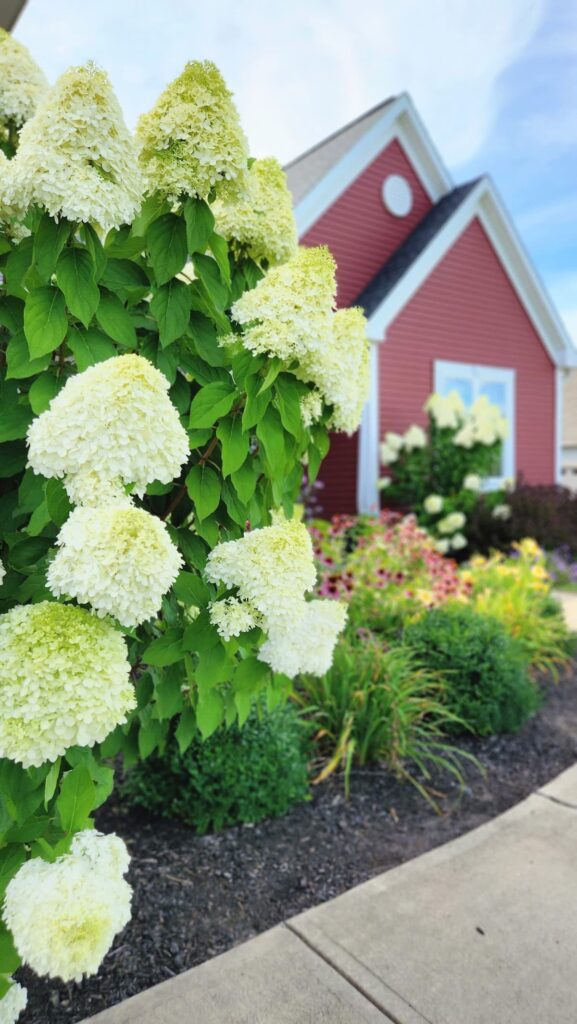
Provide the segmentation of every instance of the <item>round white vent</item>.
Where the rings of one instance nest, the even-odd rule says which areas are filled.
[[[384,204],[387,210],[396,217],[403,217],[408,215],[412,209],[413,201],[413,196],[411,186],[405,178],[399,175],[394,174],[387,177],[384,182],[382,188],[382,195]]]

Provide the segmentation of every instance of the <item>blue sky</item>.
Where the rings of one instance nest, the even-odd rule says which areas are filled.
[[[254,155],[273,154],[286,161],[388,95],[409,90],[435,142],[457,181],[485,172],[491,173],[577,345],[577,4],[570,0],[335,0],[221,0],[210,4],[196,0],[141,0],[138,4],[107,0],[91,4],[70,0],[29,0],[14,34],[26,44],[52,81],[69,65],[92,58],[108,70],[131,127],[139,113],[149,108],[165,84],[179,73],[187,59],[211,58],[218,64],[234,93]]]

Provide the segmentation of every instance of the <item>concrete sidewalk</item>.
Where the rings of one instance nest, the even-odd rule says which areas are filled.
[[[317,908],[303,914],[253,940],[90,1019],[95,1024],[341,1024],[577,1024],[577,764],[527,800],[477,830],[382,875]]]

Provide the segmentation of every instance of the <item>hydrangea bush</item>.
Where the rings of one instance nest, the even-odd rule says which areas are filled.
[[[213,64],[192,62],[140,121],[135,139],[127,130],[106,73],[90,64],[67,71],[50,91],[26,50],[4,35],[0,37],[0,535],[0,886],[3,902],[0,951],[0,1020],[14,1021],[25,1003],[25,991],[10,977],[23,961],[42,974],[77,980],[94,972],[129,915],[130,889],[123,877],[129,861],[122,840],[92,832],[92,815],[114,785],[110,758],[121,754],[129,763],[162,749],[170,732],[184,752],[194,738],[246,720],[256,702],[279,703],[296,672],[325,673],[346,614],[343,606],[314,594],[316,575],[311,539],[292,515],[304,472],[313,482],[329,444],[329,429],[356,430],[368,385],[368,343],[360,310],[335,311],[335,266],[327,249],[299,249],[285,177],[275,160],[251,161],[231,95]]]
[[[413,511],[421,524],[436,538],[437,550],[443,554],[462,551],[467,547],[467,518],[476,504],[485,480],[499,463],[503,441],[507,435],[507,423],[497,407],[481,395],[468,411],[456,391],[446,396],[432,394],[424,406],[429,418],[427,431],[417,425],[410,426],[404,435],[388,432],[381,446],[381,463],[393,473],[382,477],[380,483],[386,498]],[[506,519],[510,514],[510,508],[503,499],[503,491],[495,490],[484,498],[495,519]]]

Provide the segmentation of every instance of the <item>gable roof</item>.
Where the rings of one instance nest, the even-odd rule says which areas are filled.
[[[408,95],[404,94],[385,101],[288,164],[285,169],[295,203],[295,216],[300,238],[304,234],[393,139],[398,139],[432,201],[436,202],[453,188],[452,180]]]
[[[491,180],[487,175],[453,190],[432,209],[376,275],[355,302],[366,310],[369,337],[382,341],[388,326],[403,308],[473,220],[477,219],[481,224],[508,277],[543,344],[555,364],[562,367],[577,367],[577,352]]]

